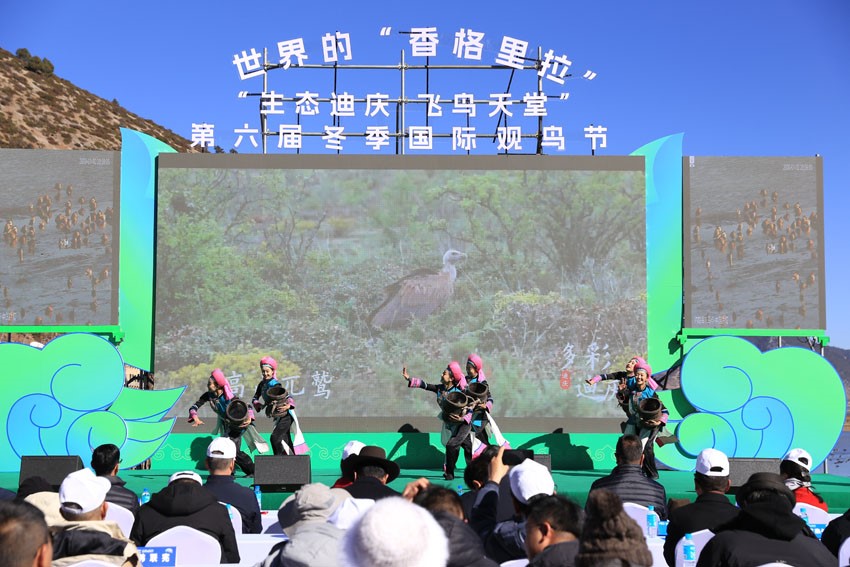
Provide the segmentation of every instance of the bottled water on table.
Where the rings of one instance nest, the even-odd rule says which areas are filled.
[[[648,508],[648,511],[646,519],[647,535],[648,538],[653,538],[657,537],[658,525],[658,517],[654,510],[654,506],[650,505]]]
[[[148,488],[144,488],[141,494],[140,499],[140,503],[142,504],[146,504],[150,501],[151,497],[151,494]]]
[[[260,510],[262,510],[262,493],[261,488],[259,485],[255,485],[254,488],[254,493]]]
[[[695,567],[697,563],[696,556],[696,550],[695,545],[692,539],[692,534],[686,533],[683,548],[683,567]]]

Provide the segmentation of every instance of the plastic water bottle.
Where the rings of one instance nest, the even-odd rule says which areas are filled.
[[[457,494],[462,496],[464,492],[464,490],[463,485],[458,485],[457,488]]]
[[[806,508],[802,507],[799,510],[799,515],[802,520],[803,520],[805,524],[811,528],[811,524],[807,513]]]
[[[646,519],[647,533],[647,538],[657,538],[658,521],[658,517],[654,511],[654,506],[650,505],[648,508]]]
[[[688,533],[685,536],[683,547],[683,567],[695,567],[697,563],[696,556],[696,548],[692,538],[692,534]]]
[[[233,510],[231,504],[227,503],[226,506],[227,511],[229,518],[233,519]]]
[[[151,497],[151,494],[148,488],[144,488],[141,494],[140,499],[140,503],[142,504],[146,504],[150,501]]]
[[[255,485],[254,488],[254,492],[257,502],[259,509],[262,510],[262,493],[261,488],[259,485]]]

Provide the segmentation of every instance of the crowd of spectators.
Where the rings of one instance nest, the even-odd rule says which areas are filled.
[[[642,473],[643,452],[640,437],[624,434],[615,445],[615,469],[593,483],[585,506],[560,493],[547,467],[529,458],[512,465],[503,448],[487,450],[467,467],[465,480],[470,490],[463,497],[454,490],[421,478],[409,482],[401,493],[387,485],[402,473],[382,448],[352,441],[344,448],[340,479],[332,487],[319,483],[305,484],[282,503],[277,518],[288,539],[276,544],[259,567],[341,566],[354,567],[490,567],[501,565],[543,567],[652,566],[653,560],[644,530],[624,509],[624,502],[652,506],[661,520],[669,519],[663,557],[673,567],[676,545],[685,535],[709,529],[714,535],[700,552],[697,567],[759,566],[774,562],[799,566],[835,566],[839,546],[850,534],[850,511],[834,520],[818,540],[809,524],[794,513],[795,503],[827,504],[811,487],[811,457],[804,449],[794,449],[784,457],[779,473],[760,472],[752,475],[730,502],[730,460],[720,450],[706,449],[697,456],[694,476],[695,502],[667,502],[664,486]],[[233,482],[236,447],[227,437],[215,439],[207,448],[208,483],[192,470],[175,473],[164,488],[135,510],[136,519],[128,538],[105,516],[112,498],[129,504],[122,480],[115,480],[121,456],[114,445],[98,447],[92,455],[92,468],[68,474],[57,493],[37,477],[23,482],[17,495],[0,494],[0,564],[4,567],[61,567],[91,558],[124,567],[136,567],[141,563],[137,548],[172,526],[185,525],[214,536],[221,545],[221,563],[239,563],[239,551],[227,504],[242,515],[246,532],[259,532],[259,507],[252,491]]]

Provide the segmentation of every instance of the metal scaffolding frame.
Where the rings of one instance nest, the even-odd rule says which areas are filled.
[[[421,94],[439,94],[430,92],[431,71],[454,70],[473,70],[478,71],[507,70],[511,71],[504,93],[509,95],[517,69],[504,65],[432,65],[428,56],[424,64],[407,64],[405,57],[405,50],[401,50],[399,62],[395,65],[332,64],[291,64],[288,69],[313,69],[333,71],[334,93],[338,84],[338,74],[340,70],[383,70],[399,72],[399,97],[386,99],[386,102],[395,106],[395,130],[388,133],[395,143],[395,155],[405,155],[405,140],[410,137],[406,129],[407,106],[429,104],[428,100],[407,98],[406,91],[407,72],[424,71],[426,92]],[[241,92],[240,97],[260,97],[259,113],[262,144],[262,153],[267,154],[267,143],[269,138],[280,136],[280,132],[267,130],[268,115],[263,112],[262,95],[268,92],[268,72],[286,67],[281,63],[269,63],[268,58],[268,49],[263,50],[263,92]],[[543,142],[544,116],[537,116],[537,131],[520,134],[520,138],[535,139],[535,155],[543,155]],[[508,116],[500,109],[496,129],[492,134],[476,133],[472,135],[476,138],[496,140],[498,128],[503,125],[507,128]],[[529,63],[522,66],[522,71],[531,70],[537,72],[543,67],[542,48],[538,47],[536,59],[524,58]],[[327,134],[323,131],[303,131],[299,134],[303,137],[321,137]],[[450,138],[454,135],[450,132],[432,132],[432,138]],[[345,132],[346,137],[365,137],[369,134],[364,131]],[[537,75],[537,93],[543,93],[543,76]],[[473,99],[471,104],[478,105],[488,104],[492,101],[484,99]],[[284,102],[296,102],[301,99],[294,97],[282,97],[277,100]],[[329,103],[332,99],[328,97],[312,99],[318,103]],[[333,126],[341,126],[341,116],[333,116]],[[563,100],[560,95],[546,95],[546,100]],[[366,103],[366,98],[355,98],[353,103]],[[466,114],[466,126],[470,125],[470,115]],[[301,114],[297,119],[297,124],[301,125]],[[427,112],[425,126],[429,125]],[[524,152],[514,155],[528,155]],[[511,153],[505,149],[504,155]],[[301,153],[300,147],[295,153]]]

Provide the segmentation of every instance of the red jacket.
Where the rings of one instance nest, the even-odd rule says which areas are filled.
[[[826,502],[821,500],[807,487],[800,487],[793,491],[796,499],[797,504],[803,504],[815,506],[827,512],[828,512],[828,506]]]

